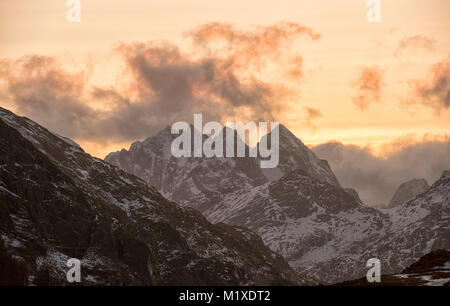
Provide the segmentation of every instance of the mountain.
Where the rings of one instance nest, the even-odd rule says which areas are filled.
[[[0,227],[0,283],[20,285],[66,285],[66,260],[73,257],[81,260],[82,284],[107,285],[268,285],[305,284],[306,280],[293,271],[281,256],[266,247],[259,236],[244,228],[222,224],[213,225],[195,210],[181,207],[165,198],[153,187],[149,187],[144,181],[86,153],[75,142],[51,132],[27,118],[19,117],[4,109],[0,108]]]
[[[382,275],[380,283],[369,283],[365,277],[357,280],[346,281],[335,285],[342,286],[450,286],[450,251],[446,250],[435,250],[423,256],[416,262],[411,265],[398,274],[388,275]]]
[[[363,276],[367,271],[365,264],[368,259],[375,257],[382,260],[385,273],[396,273],[428,252],[437,248],[450,248],[446,232],[449,226],[448,213],[449,202],[446,196],[450,187],[450,182],[445,182],[445,174],[434,188],[420,195],[412,202],[405,202],[396,209],[382,210],[364,206],[356,192],[341,187],[326,161],[318,159],[302,142],[280,124],[280,162],[275,169],[259,169],[258,158],[173,158],[170,154],[170,129],[132,145],[129,151],[124,150],[109,154],[105,160],[140,177],[160,190],[170,198],[177,198],[181,204],[196,208],[210,221],[245,227],[258,233],[269,247],[283,256],[294,269],[313,279],[317,279],[324,283],[334,283]],[[436,200],[431,206],[427,204],[431,197]],[[165,149],[161,150],[161,143]]]
[[[362,202],[357,191],[353,188],[344,188],[344,192],[345,191],[353,197],[357,202],[362,203]]]
[[[317,158],[315,154],[308,148],[304,145],[302,141],[289,131],[284,125],[280,124],[279,127],[279,148],[280,154],[279,163],[275,170],[264,170],[269,181],[280,178],[295,169],[301,169],[309,176],[319,181],[328,183],[332,185],[340,187],[338,180],[330,168],[328,161]],[[270,144],[271,132],[261,138],[263,139],[267,138]]]
[[[389,203],[386,207],[391,208],[397,206],[408,200],[409,200],[426,191],[426,190],[430,188],[426,180],[422,179],[413,179],[409,181],[404,183],[403,183],[398,187]]]
[[[270,169],[261,169],[259,157],[235,157],[231,158],[217,157],[186,157],[176,158],[171,155],[171,143],[177,136],[170,133],[170,127],[166,128],[157,134],[142,141],[133,142],[130,149],[111,153],[104,160],[138,177],[153,186],[168,198],[181,204],[192,207],[202,212],[223,200],[224,196],[238,189],[243,189],[255,187],[279,178],[288,172],[290,168],[299,168],[321,181],[325,181],[337,186],[339,185],[327,162],[318,158],[281,124],[279,128],[280,144],[280,157],[278,167]],[[235,131],[225,127],[218,136],[225,138],[226,130],[234,133],[235,145],[242,141]],[[246,153],[250,149],[245,145]],[[227,144],[224,140],[224,149]]]
[[[170,127],[166,128],[157,134],[142,141],[133,142],[130,149],[111,153],[106,156],[105,161],[139,177],[157,189],[168,198],[181,204],[195,208],[201,212],[223,200],[225,195],[239,189],[252,188],[277,179],[293,169],[301,169],[316,179],[338,186],[338,181],[326,161],[318,159],[306,146],[281,124],[279,128],[280,148],[280,155],[278,167],[270,169],[261,169],[259,157],[235,157],[231,158],[217,157],[188,157],[174,158],[171,153],[171,142],[178,136],[170,134]],[[238,141],[243,142],[233,129],[235,141],[235,146]],[[225,127],[218,137],[223,137],[230,128]],[[245,145],[246,153],[250,149]],[[224,149],[227,144],[224,140]]]
[[[365,257],[371,254],[387,264],[385,271],[390,273],[394,273],[418,260],[422,256],[434,250],[441,249],[450,249],[450,169],[442,172],[442,176],[426,191],[396,207],[382,211],[388,214],[392,222],[392,226],[388,230],[386,236],[375,245],[367,250]]]
[[[393,209],[380,211],[363,205],[344,189],[312,178],[301,170],[297,169],[277,180],[249,190],[240,190],[230,194],[219,204],[202,213],[212,222],[223,222],[229,224],[243,226],[257,232],[271,249],[283,255],[292,267],[309,277],[318,279],[325,283],[332,283],[364,275],[367,271],[365,264],[368,259],[374,257],[380,259],[385,273],[396,273],[425,254],[436,249],[450,249],[450,171],[445,171],[442,176],[429,190]]]
[[[178,136],[170,134],[170,126],[142,142],[134,142],[128,151],[123,149],[119,152],[110,153],[104,160],[143,179],[149,185],[153,186],[166,197],[181,204],[195,208],[201,212],[205,208],[219,201],[220,196],[242,186],[256,186],[267,181],[260,168],[258,162],[255,158],[220,158],[188,157],[174,158],[171,153],[171,142]]]

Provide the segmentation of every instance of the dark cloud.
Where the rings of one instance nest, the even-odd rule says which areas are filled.
[[[370,67],[363,66],[359,69],[357,77],[351,82],[351,86],[356,90],[356,94],[352,99],[354,104],[362,110],[366,110],[371,103],[380,101],[382,90],[385,85],[383,78],[384,78],[383,74],[384,72],[376,66]]]
[[[416,36],[411,36],[403,39],[399,41],[396,51],[394,53],[395,56],[400,56],[405,50],[410,49],[416,50],[417,49],[422,49],[431,51],[435,49],[437,43],[435,39],[429,37],[418,35],[414,35]]]
[[[63,70],[55,59],[50,57],[33,55],[34,56],[25,56],[18,60],[14,61],[3,60],[1,63],[0,74],[0,80],[5,83],[7,95],[13,102],[19,112],[37,120],[46,126],[55,127],[62,134],[70,136],[77,136],[73,131],[81,129],[90,119],[93,114],[91,109],[81,102],[81,94],[84,90],[84,86],[87,78],[85,72],[77,73],[70,73]]]
[[[450,108],[450,54],[442,61],[437,63],[431,67],[426,78],[422,81],[414,80],[409,83],[412,90],[412,97],[409,102],[412,103],[420,103],[435,110],[439,114],[441,110]]]
[[[59,133],[73,138],[104,143],[115,141],[130,141],[146,137],[174,121],[191,121],[193,113],[202,112],[205,120],[222,121],[227,118],[258,121],[275,120],[286,108],[293,93],[282,83],[264,80],[261,76],[270,59],[276,59],[278,72],[297,82],[302,75],[302,58],[297,53],[294,57],[289,51],[290,46],[299,36],[306,36],[314,40],[320,37],[310,29],[294,23],[282,22],[270,26],[256,27],[250,31],[242,31],[230,24],[214,23],[202,25],[187,35],[192,39],[195,52],[183,53],[176,45],[166,42],[140,42],[119,44],[115,50],[124,61],[120,88],[102,88],[89,85],[89,69],[76,73],[70,72],[55,58],[39,56],[27,56],[14,61],[3,59],[0,71],[0,83],[18,112],[31,118]],[[285,63],[294,63],[294,67]]]
[[[388,203],[397,187],[402,183],[414,178],[424,178],[431,184],[441,175],[443,170],[450,169],[450,138],[435,139],[431,137],[419,142],[412,142],[407,139],[400,140],[393,145],[392,152],[386,158],[376,157],[367,148],[363,148],[352,145],[346,145],[336,142],[331,142],[314,147],[313,151],[320,158],[328,160],[334,172],[338,178],[342,186],[355,188],[366,205],[376,205]]]

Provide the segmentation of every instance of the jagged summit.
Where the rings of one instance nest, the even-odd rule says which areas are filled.
[[[277,168],[278,172],[277,175],[273,176],[273,179],[277,179],[295,169],[303,169],[306,173],[312,177],[336,186],[340,186],[338,180],[332,171],[327,161],[319,159],[306,145],[289,130],[285,126],[280,124],[279,127],[279,132],[280,160]],[[270,133],[264,137],[270,139]]]
[[[183,203],[188,201],[194,194],[203,193],[208,190],[217,190],[222,183],[229,185],[231,176],[238,179],[240,186],[249,185],[253,186],[277,179],[294,169],[302,169],[311,176],[339,187],[339,183],[326,161],[318,159],[307,147],[284,126],[280,125],[280,158],[278,166],[273,169],[261,169],[259,165],[260,161],[259,157],[249,157],[249,148],[243,141],[234,129],[233,129],[235,152],[238,141],[244,144],[247,157],[239,158],[220,158],[216,157],[206,158],[176,158],[171,156],[170,145],[172,141],[176,136],[171,134],[167,128],[142,142],[134,142],[129,151],[125,150],[108,154],[105,160],[120,167],[125,170],[142,178],[148,183],[157,187],[167,196]],[[225,137],[225,133],[230,127],[224,127],[218,137]],[[164,169],[171,169],[163,177]],[[224,153],[227,145],[224,141]],[[209,168],[205,165],[212,165],[217,164]],[[181,187],[177,182],[186,185]],[[227,181],[217,180],[219,177]],[[183,195],[177,190],[181,188]],[[218,178],[213,180],[216,174]],[[204,135],[204,139],[208,136]]]

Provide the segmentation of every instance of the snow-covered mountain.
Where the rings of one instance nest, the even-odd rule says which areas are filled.
[[[278,167],[270,169],[260,169],[260,158],[246,157],[224,158],[188,157],[174,158],[170,149],[172,140],[177,136],[170,133],[170,127],[166,128],[154,136],[148,138],[142,142],[138,141],[133,143],[128,151],[123,149],[119,152],[110,153],[104,160],[122,169],[139,177],[160,191],[165,196],[179,203],[196,208],[201,212],[223,200],[224,196],[237,190],[252,188],[277,179],[294,169],[301,169],[313,178],[339,186],[338,180],[332,172],[327,162],[319,159],[297,138],[281,124],[279,128],[280,147],[280,157]],[[235,146],[238,141],[242,141],[235,131]],[[224,137],[227,126],[218,137]],[[247,153],[249,148],[245,145]]]
[[[426,180],[422,179],[413,179],[401,184],[397,189],[394,194],[387,207],[390,208],[397,206],[408,200],[409,200],[422,193],[430,188]]]
[[[303,144],[304,143],[293,134],[284,126],[280,124],[279,129],[279,151],[280,158],[278,166],[273,170],[263,170],[267,173],[270,171],[271,173],[266,175],[269,181],[280,178],[284,175],[288,174],[295,169],[301,169],[309,176],[320,181],[328,183],[335,186],[340,186],[338,180],[332,171],[327,161],[322,159],[317,158],[315,154]],[[262,137],[270,139],[270,133]]]
[[[372,253],[378,254],[380,260],[384,259],[388,266],[389,270],[396,272],[395,267],[400,266],[405,267],[417,260],[423,255],[428,253],[433,250],[442,249],[446,249],[450,250],[450,170],[445,170],[441,176],[428,190],[396,207],[390,209],[382,210],[388,214],[392,222],[392,226],[390,227],[386,236],[374,246]]]
[[[148,138],[142,142],[137,141],[131,145],[129,151],[125,150],[109,154],[105,159],[109,163],[118,166],[122,169],[139,177],[158,190],[168,198],[186,206],[191,206],[200,211],[219,201],[221,196],[243,186],[254,187],[267,181],[257,162],[256,158],[223,158],[187,157],[176,158],[171,155],[171,141],[177,137],[169,132],[171,127],[167,127],[156,135]]]
[[[311,277],[329,283],[352,279],[365,275],[367,259],[374,257],[382,259],[384,273],[396,273],[430,250],[437,248],[450,248],[446,232],[450,221],[444,218],[448,212],[449,200],[445,197],[450,187],[450,183],[444,183],[436,193],[437,205],[430,206],[405,203],[397,209],[380,211],[363,205],[356,192],[341,187],[326,161],[318,159],[302,142],[284,127],[280,125],[280,162],[276,169],[259,169],[258,158],[175,158],[170,155],[170,144],[173,137],[168,129],[142,142],[135,142],[128,151],[124,150],[107,155],[106,160],[154,185],[170,198],[197,209],[213,223],[219,222],[246,227],[258,233],[269,247],[283,255],[292,267]],[[415,200],[428,201],[426,192]],[[435,211],[440,206],[440,214]],[[406,210],[410,216],[404,215]]]
[[[380,211],[363,205],[351,195],[339,187],[315,180],[301,170],[295,170],[279,179],[249,190],[241,190],[228,195],[220,204],[202,212],[211,221],[243,226],[256,231],[270,248],[282,254],[292,267],[311,277],[331,283],[364,275],[367,270],[365,264],[368,259],[375,257],[383,262],[383,273],[397,273],[423,255],[435,249],[450,249],[450,171],[444,172],[441,178],[426,192],[394,209]]]
[[[385,229],[391,225],[388,216],[372,208],[363,206],[351,195],[341,188],[312,178],[306,174],[303,170],[297,169],[279,179],[249,190],[240,190],[226,196],[224,201],[202,213],[212,222],[222,222],[230,224],[240,224],[259,233],[267,245],[272,249],[282,254],[292,267],[324,282],[333,282],[339,280],[353,278],[365,270],[365,260],[360,256],[371,239],[378,239],[385,234]]]
[[[27,118],[19,117],[0,107],[0,234],[0,263],[5,274],[0,275],[0,284],[18,285],[29,284],[66,284],[66,260],[73,257],[81,260],[82,272],[82,284],[147,285],[184,285],[307,284],[305,280],[292,270],[283,258],[265,246],[259,236],[246,229],[223,224],[212,225],[194,209],[181,207],[165,198],[153,187],[149,187],[144,181],[86,153],[74,142],[51,132]],[[163,170],[155,168],[155,173]]]

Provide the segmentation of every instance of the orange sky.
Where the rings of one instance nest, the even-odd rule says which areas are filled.
[[[405,101],[411,96],[410,80],[426,80],[433,65],[444,60],[450,52],[450,0],[382,0],[382,21],[378,24],[366,22],[366,0],[288,0],[163,0],[143,1],[133,0],[123,1],[97,0],[81,1],[82,12],[80,24],[71,24],[66,21],[66,0],[16,1],[0,0],[0,58],[15,59],[27,54],[37,54],[61,57],[68,68],[76,70],[83,65],[90,64],[93,70],[89,81],[92,86],[114,86],[122,65],[112,51],[118,42],[146,41],[163,39],[178,45],[187,52],[191,52],[190,40],[186,38],[186,33],[207,22],[229,22],[244,30],[254,25],[266,26],[285,20],[305,25],[322,36],[316,41],[304,38],[298,39],[292,47],[292,53],[298,52],[303,58],[302,68],[303,77],[297,86],[290,84],[290,88],[296,91],[296,100],[289,102],[293,109],[281,115],[279,119],[307,144],[318,144],[333,140],[365,146],[369,145],[378,150],[385,144],[407,135],[421,139],[424,134],[448,135],[450,130],[450,109],[445,107],[438,115],[435,109],[422,104],[406,105]],[[383,71],[383,84],[379,100],[371,103],[367,109],[361,110],[351,101],[357,93],[352,83],[361,67],[376,67]],[[91,154],[102,157],[108,152],[129,146],[130,142],[111,143],[107,145],[75,138]],[[414,36],[426,37],[435,42],[432,47],[412,47],[399,51],[398,46],[401,41]],[[322,115],[305,122],[305,107],[317,109]],[[270,80],[274,74],[267,73],[262,79]],[[0,104],[15,109],[6,101]]]

